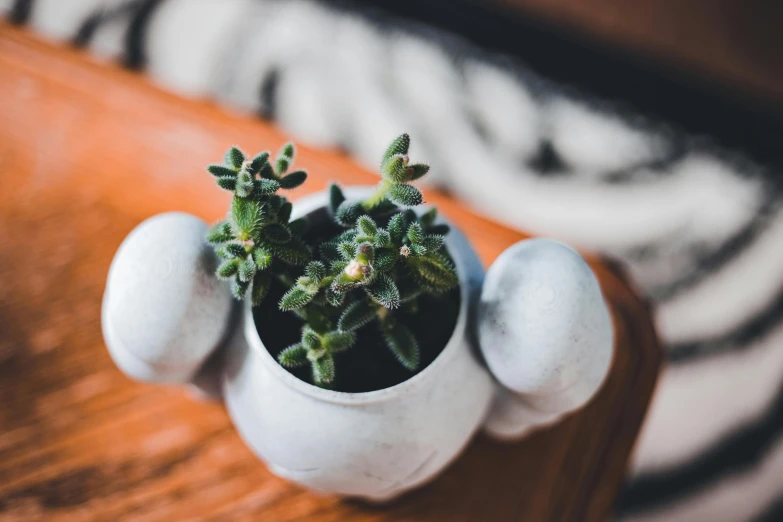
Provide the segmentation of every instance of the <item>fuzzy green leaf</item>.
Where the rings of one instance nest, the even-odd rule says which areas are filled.
[[[209,165],[207,168],[208,172],[217,177],[222,177],[226,176],[231,177],[235,177],[237,173],[232,169],[228,167],[221,165]]]
[[[412,255],[419,257],[424,256],[428,251],[426,247],[420,244],[412,244],[414,245],[410,245],[410,247]]]
[[[320,336],[313,330],[307,326],[302,332],[301,343],[304,346],[309,350],[315,350],[322,347],[322,345]]]
[[[241,168],[242,165],[245,160],[244,154],[236,147],[232,147],[226,154],[226,158],[227,164],[237,170]]]
[[[307,348],[298,343],[285,348],[282,352],[279,353],[277,358],[279,363],[286,368],[295,368],[303,366],[309,362],[307,355]]]
[[[395,321],[388,325],[385,325],[382,330],[384,339],[388,347],[403,366],[412,371],[418,368],[420,361],[420,352],[418,343],[412,333],[407,327],[400,323]]]
[[[271,251],[285,263],[296,266],[303,266],[311,260],[311,255],[305,243],[299,237],[292,237],[290,241],[284,244],[264,243],[264,247]]]
[[[354,244],[346,241],[339,244],[337,250],[341,257],[346,261],[351,260],[354,256],[356,252],[356,248]]]
[[[390,235],[392,243],[399,244],[403,237],[405,233],[404,223],[405,219],[402,213],[398,213],[391,218],[388,224],[387,229]]]
[[[288,227],[292,234],[296,236],[302,236],[306,232],[307,228],[307,220],[304,218],[299,218],[289,223]]]
[[[293,189],[298,187],[304,183],[307,177],[307,173],[302,170],[297,170],[299,171],[294,171],[280,179],[279,183],[281,188],[286,189]]]
[[[277,213],[277,218],[280,223],[288,223],[291,215],[292,209],[293,208],[291,203],[286,201],[280,208]]]
[[[408,258],[408,265],[416,276],[431,288],[440,291],[448,290],[458,285],[459,281],[455,269],[450,260],[441,254],[430,254],[424,257],[412,257]]]
[[[208,231],[206,237],[207,242],[214,244],[224,243],[233,239],[233,236],[230,225],[224,221],[223,222],[219,222],[211,227]]]
[[[284,244],[290,241],[292,237],[290,232],[287,227],[277,223],[271,223],[271,224],[264,226],[261,232],[264,241],[266,241],[277,244]]]
[[[234,258],[234,257],[238,258],[243,259],[247,256],[247,252],[244,246],[236,243],[230,243],[222,246],[223,253],[227,256],[226,259]]]
[[[377,225],[375,223],[369,216],[363,215],[365,216],[360,216],[357,220],[357,227],[362,234],[371,238],[373,238],[378,231]]]
[[[230,214],[233,233],[236,237],[242,240],[246,240],[250,239],[260,230],[261,222],[261,207],[259,203],[255,201],[234,196]]]
[[[397,261],[398,255],[393,251],[383,250],[376,253],[375,261],[373,267],[378,272],[386,272],[392,269],[395,265]]]
[[[250,169],[253,174],[258,174],[264,166],[264,165],[268,164],[269,152],[261,152],[254,157],[250,165]]]
[[[232,289],[232,294],[236,300],[243,300],[249,287],[250,283],[245,282],[241,281],[236,277],[233,282]]]
[[[255,187],[253,178],[251,174],[246,170],[242,169],[236,180],[236,192],[238,196],[245,198],[249,197],[252,193]]]
[[[433,207],[419,217],[419,221],[424,229],[431,227],[434,223],[437,217],[437,209]]]
[[[382,248],[389,244],[391,240],[389,232],[383,229],[379,229],[374,239],[373,243],[376,248]]]
[[[290,165],[290,160],[284,157],[278,157],[276,161],[275,168],[276,173],[280,176],[286,173]]]
[[[421,227],[418,223],[412,223],[409,227],[407,233],[407,237],[409,241],[413,244],[419,244],[423,242],[424,238],[424,234]]]
[[[393,156],[399,154],[407,154],[409,149],[410,142],[410,138],[408,134],[402,134],[393,140],[384,153],[382,160],[382,164],[389,160]]]
[[[237,185],[237,180],[235,176],[226,176],[224,177],[217,178],[216,182],[219,187],[225,190],[234,191]]]
[[[329,208],[332,215],[335,216],[339,207],[346,199],[341,189],[336,184],[332,183],[329,187]]]
[[[311,363],[313,380],[315,385],[322,386],[328,386],[335,380],[335,367],[333,358],[330,354],[326,354]]]
[[[250,282],[253,278],[256,272],[256,266],[252,259],[253,258],[248,258],[240,263],[238,270],[238,275],[239,279],[243,282]]]
[[[305,275],[315,281],[320,282],[326,275],[326,268],[323,263],[317,261],[313,261],[308,264],[305,269]]]
[[[422,203],[423,197],[420,191],[411,185],[395,184],[390,186],[388,194],[389,198],[396,203],[406,206],[416,206]]]
[[[367,293],[372,297],[372,299],[386,308],[393,309],[399,307],[400,299],[399,289],[391,278],[385,274],[377,278],[377,279],[373,284],[366,288]]]
[[[305,306],[315,297],[310,293],[303,289],[298,287],[294,287],[287,292],[280,300],[279,305],[280,310],[285,311],[289,311],[299,309]]]
[[[253,306],[259,306],[268,293],[271,283],[271,278],[268,273],[262,272],[257,272],[253,280],[251,295]]]
[[[446,237],[440,235],[434,234],[427,234],[421,244],[430,252],[435,252],[439,250],[442,246]]]
[[[272,253],[266,249],[259,246],[255,246],[252,253],[252,256],[256,266],[260,270],[264,270],[271,266],[273,259]]]
[[[363,299],[351,303],[343,312],[338,322],[338,328],[342,331],[354,331],[364,326],[377,317],[376,309]]]
[[[261,196],[266,196],[274,193],[280,188],[280,184],[278,181],[267,179],[257,179],[253,181],[253,182],[256,193]]]
[[[400,154],[393,156],[384,162],[382,166],[381,171],[383,178],[393,183],[404,183],[410,180],[410,176],[407,166],[407,156]]]
[[[353,346],[356,341],[356,335],[352,332],[330,332],[323,336],[323,346],[331,353],[338,353],[346,350]]]
[[[413,181],[420,179],[428,173],[430,169],[429,165],[423,164],[408,165],[408,180]]]
[[[242,260],[235,258],[224,262],[217,267],[216,274],[218,278],[226,280],[232,278],[238,271]]]
[[[353,226],[359,217],[365,213],[360,203],[344,201],[338,208],[335,214],[335,219],[337,223],[343,226]]]
[[[336,292],[332,287],[326,288],[324,293],[327,303],[335,307],[341,307],[345,299],[345,293]]]
[[[444,236],[448,234],[450,230],[449,226],[445,224],[437,224],[428,228],[428,232],[432,233],[432,234]]]

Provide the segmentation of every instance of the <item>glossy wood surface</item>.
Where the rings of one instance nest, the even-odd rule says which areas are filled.
[[[164,211],[181,209],[214,221],[225,213],[227,200],[202,167],[220,158],[227,145],[235,143],[248,150],[275,149],[287,139],[274,127],[249,117],[227,113],[205,102],[184,100],[150,86],[144,78],[92,60],[79,53],[37,41],[20,31],[0,24],[0,520],[157,520],[472,521],[605,520],[608,516],[656,381],[661,355],[646,307],[611,264],[592,262],[613,310],[617,342],[613,369],[603,389],[585,410],[519,443],[501,444],[479,435],[463,455],[435,482],[384,507],[309,493],[270,474],[241,441],[221,405],[192,400],[183,389],[132,383],[113,366],[102,341],[99,319],[100,302],[111,257],[126,234],[146,217]],[[444,195],[426,191],[426,199],[436,205],[471,238],[486,265],[524,235],[479,217]],[[373,183],[375,177],[339,153],[302,148],[297,163],[312,173],[304,191],[320,190],[332,179],[348,184]]]

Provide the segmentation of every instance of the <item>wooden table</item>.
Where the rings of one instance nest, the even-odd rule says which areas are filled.
[[[225,214],[227,194],[216,189],[202,167],[220,158],[227,145],[236,143],[250,151],[277,147],[287,138],[271,126],[245,116],[229,114],[205,102],[187,101],[155,89],[141,77],[94,61],[76,52],[42,43],[11,27],[0,24],[0,520],[301,520],[334,521],[403,520],[486,521],[603,520],[608,516],[652,392],[662,358],[646,308],[615,268],[603,262],[592,262],[615,315],[617,345],[613,369],[602,391],[585,410],[517,444],[499,444],[480,435],[464,455],[433,483],[383,508],[312,494],[271,475],[240,440],[221,405],[194,401],[182,390],[130,382],[111,363],[99,330],[100,301],[111,257],[126,234],[143,219],[166,210],[183,210],[213,220]],[[471,238],[486,264],[524,235],[475,216],[444,195],[426,191],[426,199],[436,205]],[[347,184],[374,182],[374,177],[339,153],[301,148],[298,163],[312,174],[305,190],[319,190],[332,178]]]

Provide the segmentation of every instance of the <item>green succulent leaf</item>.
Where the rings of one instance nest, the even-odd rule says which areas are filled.
[[[314,295],[299,287],[294,287],[284,294],[279,303],[280,310],[285,311],[290,311],[299,309],[305,306],[313,299]]]
[[[378,228],[375,222],[368,215],[362,215],[357,220],[357,227],[362,234],[371,238],[375,238],[374,237],[378,231]]]
[[[255,156],[252,160],[250,165],[250,169],[253,174],[257,174],[261,172],[262,168],[267,164],[268,166],[269,152],[261,152]]]
[[[237,180],[235,176],[226,176],[224,177],[217,178],[216,182],[219,187],[225,190],[234,191],[237,185]]]
[[[268,273],[264,272],[257,272],[253,280],[251,293],[252,305],[256,306],[260,305],[267,295],[270,288],[272,279]]]
[[[259,246],[255,246],[252,253],[253,260],[258,270],[264,270],[270,267],[273,260],[273,256],[271,252],[264,248]]]
[[[292,238],[292,236],[288,228],[278,223],[272,223],[262,227],[261,234],[264,241],[276,244],[284,244],[289,242]]]
[[[376,248],[383,248],[391,242],[391,238],[389,232],[383,229],[379,229],[374,239],[373,243]]]
[[[347,350],[355,344],[356,340],[356,335],[352,332],[330,332],[323,336],[323,346],[331,353],[338,353]]]
[[[235,196],[232,201],[231,213],[230,214],[232,231],[237,238],[241,240],[248,240],[258,233],[262,224],[261,220],[262,214],[261,205],[255,201]]]
[[[408,153],[410,142],[410,138],[408,134],[402,134],[393,140],[384,153],[382,160],[382,164],[389,160],[389,159],[395,155],[403,155]]]
[[[428,173],[430,169],[429,165],[423,164],[416,164],[408,166],[408,180],[413,181],[417,180],[423,177]]]
[[[350,304],[343,312],[338,322],[338,329],[346,332],[356,330],[364,326],[377,317],[377,313],[375,308],[365,300],[361,299]]]
[[[423,231],[421,227],[418,223],[412,223],[409,227],[407,233],[407,237],[409,241],[413,244],[418,244],[422,243],[424,239],[424,235]]]
[[[338,208],[335,214],[335,219],[339,225],[347,227],[352,227],[360,216],[364,214],[364,210],[360,203],[344,201]]]
[[[399,307],[400,303],[400,295],[398,287],[390,277],[384,274],[377,278],[375,282],[366,288],[367,293],[371,296],[373,300],[388,309],[394,309]]]
[[[439,291],[446,291],[458,285],[458,278],[455,268],[449,259],[441,254],[437,253],[421,257],[408,257],[408,265],[414,274],[423,282],[433,289]]]
[[[240,169],[245,159],[244,155],[239,148],[235,147],[231,147],[226,154],[226,164],[231,167],[237,170]]]
[[[321,348],[322,344],[320,336],[316,332],[307,326],[303,331],[301,340],[301,344],[309,350],[316,350]]]
[[[298,187],[303,184],[306,180],[307,176],[306,172],[302,170],[297,170],[283,177],[279,181],[280,187],[284,189],[293,189]]]
[[[339,207],[346,199],[341,189],[336,184],[332,183],[328,188],[329,196],[329,208],[332,216],[335,216]]]
[[[223,176],[231,177],[235,177],[237,173],[232,169],[228,167],[221,165],[209,165],[206,170],[211,174],[216,177],[225,177]]]
[[[419,221],[423,228],[427,229],[433,225],[437,217],[437,209],[433,207],[419,217]]]
[[[279,353],[277,358],[279,363],[283,366],[290,369],[303,366],[309,363],[307,356],[307,348],[298,343],[285,348],[282,352]]]
[[[299,237],[292,237],[291,240],[284,244],[264,243],[264,247],[271,251],[280,259],[287,264],[298,266],[304,266],[310,261],[311,255],[309,250],[304,242]]]
[[[335,379],[335,368],[333,356],[326,354],[316,360],[311,362],[312,373],[312,377],[315,384],[322,387],[326,387],[332,384]]]
[[[253,258],[248,258],[240,263],[238,270],[238,275],[239,279],[243,282],[251,282],[256,272],[256,266],[252,259]]]
[[[264,179],[257,179],[253,181],[254,188],[257,194],[261,196],[267,196],[272,194],[276,192],[280,187],[280,183],[276,180]]]
[[[243,300],[245,296],[250,285],[250,283],[241,281],[238,277],[234,279],[232,287],[232,294],[236,300]]]
[[[386,272],[390,270],[394,267],[396,263],[398,258],[398,254],[393,251],[385,250],[386,249],[376,252],[375,261],[373,266],[376,271],[381,272]]]
[[[405,233],[405,221],[404,217],[402,213],[398,213],[391,218],[388,224],[387,229],[390,235],[391,241],[396,244],[400,243]]]
[[[319,261],[313,261],[308,264],[305,269],[305,275],[315,281],[319,282],[326,277],[326,268],[324,264]]]
[[[236,194],[241,197],[246,198],[250,196],[255,188],[254,181],[251,174],[247,170],[243,169],[237,177],[236,180]]]
[[[207,242],[214,244],[218,244],[233,240],[233,235],[229,223],[222,221],[212,226],[208,231],[206,237]]]
[[[411,185],[399,184],[394,184],[389,187],[388,197],[394,202],[404,206],[417,206],[423,202],[423,197],[420,191]]]
[[[388,347],[403,366],[412,371],[418,368],[420,361],[420,352],[418,344],[413,334],[407,327],[400,323],[395,321],[389,321],[382,329],[384,339]]]
[[[226,280],[230,279],[238,273],[241,262],[241,260],[235,258],[226,261],[219,265],[216,271],[216,274],[218,278]]]
[[[307,228],[307,220],[304,218],[299,218],[289,223],[288,227],[292,234],[296,236],[302,236],[306,232]]]
[[[393,156],[384,162],[381,169],[383,178],[393,183],[404,183],[410,181],[410,176],[407,165],[408,157],[401,154],[393,155]]]
[[[429,234],[424,237],[422,244],[428,252],[436,252],[442,247],[445,240],[444,236],[436,234]]]

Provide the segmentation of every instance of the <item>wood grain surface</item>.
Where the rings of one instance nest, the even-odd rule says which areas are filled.
[[[657,378],[662,356],[646,308],[615,267],[593,260],[593,266],[613,310],[617,341],[613,371],[601,391],[586,409],[520,443],[500,444],[479,435],[461,458],[433,483],[384,507],[315,495],[271,475],[240,440],[221,404],[193,401],[183,389],[132,383],[113,366],[100,335],[100,302],[109,264],[118,245],[133,227],[155,213],[172,210],[189,211],[211,221],[224,215],[228,194],[216,189],[202,167],[220,158],[227,145],[235,143],[251,151],[279,147],[287,138],[267,123],[222,111],[206,102],[184,100],[158,90],[141,77],[92,61],[79,53],[37,41],[18,30],[0,24],[0,520],[250,520],[379,521],[404,520],[483,521],[604,520],[608,517]],[[444,195],[424,191],[428,201],[436,204],[475,243],[485,265],[524,235],[475,216]],[[310,181],[294,195],[323,188],[332,179],[348,184],[375,182],[373,176],[338,153],[302,148],[297,163],[311,173]]]

